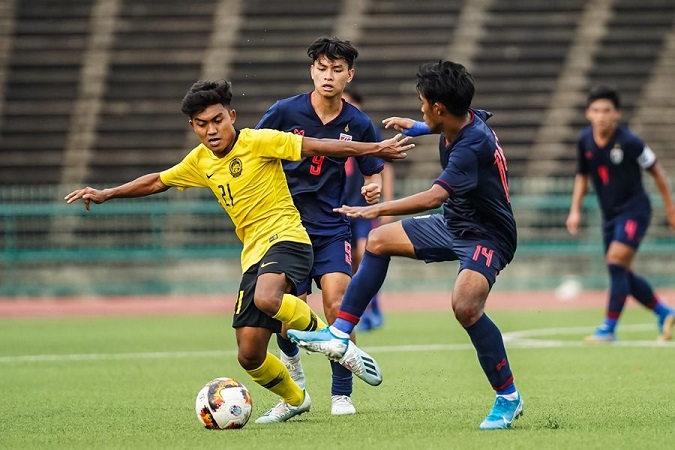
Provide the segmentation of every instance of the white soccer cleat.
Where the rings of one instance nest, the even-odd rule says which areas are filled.
[[[282,351],[280,351],[280,359],[289,372],[290,376],[296,383],[300,388],[305,389],[306,387],[306,379],[304,373],[300,356],[300,352],[296,355],[291,357],[287,355]]]
[[[351,415],[356,414],[356,410],[354,406],[350,397],[346,395],[332,395],[331,398],[331,415]]]
[[[382,375],[378,365],[374,358],[356,346],[353,342],[349,341],[347,349],[342,357],[338,359],[338,363],[349,370],[360,379],[373,386],[378,386],[382,381]]]
[[[382,383],[382,375],[378,365],[372,357],[358,347],[347,338],[341,338],[336,336],[330,331],[330,327],[317,331],[309,331],[289,330],[287,333],[288,337],[299,346],[311,352],[315,352],[322,353],[330,359],[335,360],[344,367],[351,371],[355,375],[370,385],[377,386]]]
[[[281,400],[273,407],[255,421],[255,423],[259,423],[263,424],[268,423],[275,423],[284,422],[295,416],[309,411],[311,406],[311,400],[309,395],[304,389],[304,398],[302,404],[298,406],[291,405],[282,400]]]

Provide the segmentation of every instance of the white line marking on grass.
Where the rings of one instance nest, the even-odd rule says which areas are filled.
[[[196,357],[203,357],[226,356],[236,355],[237,351],[182,351],[178,352],[158,352],[136,353],[120,353],[100,354],[96,353],[92,354],[63,354],[41,355],[28,355],[8,356],[0,357],[0,363],[35,362],[52,362],[75,361],[114,360],[151,359],[185,358]]]
[[[111,353],[32,355],[0,356],[0,364],[5,363],[64,362],[71,361],[124,360],[147,359],[169,359],[235,356],[238,353],[234,350],[225,351],[208,350],[204,351],[150,352],[142,353]],[[594,346],[578,341],[545,340],[540,337],[581,334],[591,332],[593,328],[585,327],[566,327],[564,328],[551,328],[523,330],[504,333],[503,338],[506,345],[510,348],[571,348],[590,347]],[[396,353],[437,351],[453,351],[474,350],[472,344],[434,344],[432,345],[398,345],[365,347],[364,350],[374,353]],[[632,347],[675,347],[675,342],[659,342],[655,340],[620,340],[610,344],[611,346]],[[643,325],[625,325],[621,327],[621,332],[630,332],[654,330],[654,325],[641,324]]]

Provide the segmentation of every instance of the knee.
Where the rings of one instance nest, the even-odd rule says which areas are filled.
[[[261,352],[245,347],[240,347],[238,353],[238,361],[240,365],[243,369],[248,371],[257,369],[262,365],[265,359],[266,352]]]
[[[483,309],[474,305],[466,304],[457,304],[453,303],[453,310],[455,317],[460,324],[465,328],[469,327],[475,323],[480,318],[483,313]]]
[[[375,228],[369,233],[366,245],[366,250],[371,253],[375,254],[380,255],[384,253],[384,247],[387,242],[383,234],[380,230],[380,228]]]
[[[273,316],[278,312],[281,305],[281,297],[283,294],[279,295],[279,294],[276,290],[262,289],[256,289],[254,296],[254,303],[257,308],[261,311],[268,315]]]

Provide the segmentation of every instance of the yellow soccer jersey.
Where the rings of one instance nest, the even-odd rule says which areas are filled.
[[[281,159],[297,161],[301,158],[302,136],[266,129],[242,129],[232,150],[223,159],[216,156],[203,143],[196,147],[177,165],[160,173],[161,181],[168,186],[174,186],[181,190],[191,187],[206,187],[210,188],[235,225],[236,234],[243,243],[241,262],[243,272],[259,261],[275,242],[290,241],[311,244],[291,196],[282,166]]]

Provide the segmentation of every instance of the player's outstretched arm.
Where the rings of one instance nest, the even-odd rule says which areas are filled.
[[[407,151],[414,148],[415,144],[409,143],[411,138],[398,134],[392,138],[375,143],[344,141],[333,139],[322,139],[307,137],[303,137],[301,154],[303,157],[312,156],[331,156],[335,157],[366,156],[366,155],[375,156],[388,161],[403,159],[407,156]]]
[[[669,179],[660,163],[657,160],[648,170],[653,177],[656,185],[663,199],[663,204],[671,230],[675,230],[675,205],[673,204]]]
[[[69,205],[79,199],[83,200],[86,209],[89,211],[91,202],[99,204],[111,199],[118,198],[130,198],[141,197],[165,191],[171,187],[166,185],[161,181],[159,173],[152,173],[140,177],[132,181],[116,187],[101,190],[90,187],[76,190],[63,197]]]
[[[448,192],[440,186],[434,184],[429,190],[396,200],[381,203],[362,207],[357,207],[344,205],[339,208],[334,208],[334,211],[345,215],[351,218],[373,219],[382,216],[394,216],[412,214],[428,211],[439,207],[449,196]]]
[[[402,133],[408,136],[418,136],[432,133],[431,129],[427,126],[425,122],[415,121],[409,118],[393,117],[389,117],[382,121],[386,129],[387,128],[393,128]]]

